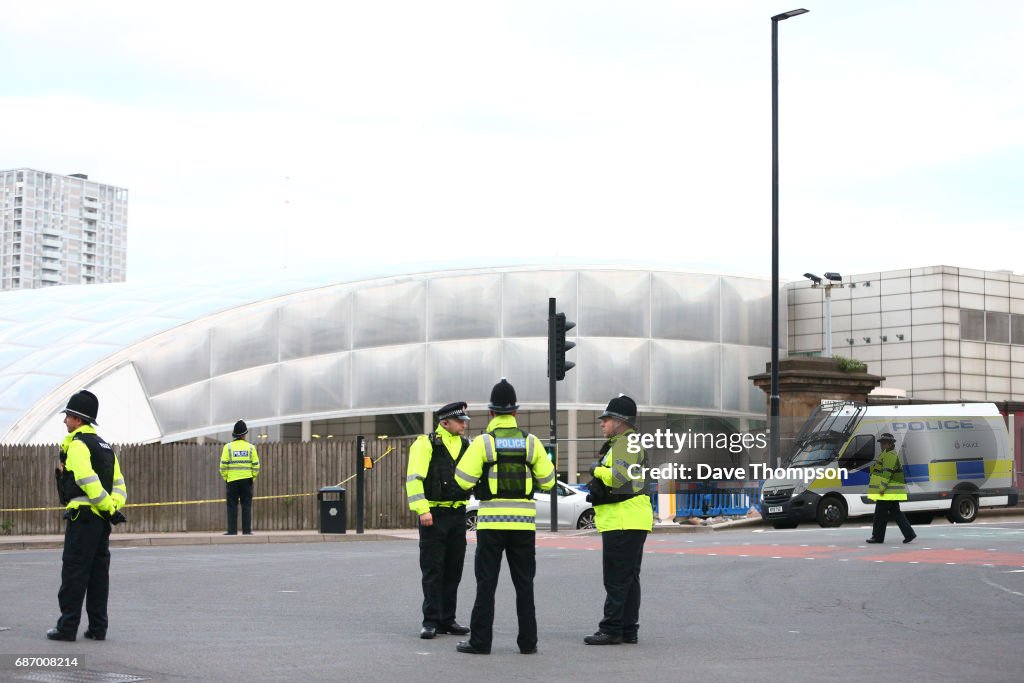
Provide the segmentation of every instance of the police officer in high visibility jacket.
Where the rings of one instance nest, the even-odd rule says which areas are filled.
[[[252,535],[252,505],[254,482],[260,471],[260,462],[255,446],[244,439],[248,432],[246,423],[239,419],[234,425],[231,442],[225,445],[222,450],[219,471],[226,484],[227,530],[224,535],[237,535],[238,509],[240,502],[242,510],[242,526],[244,535]]]
[[[76,641],[84,599],[88,620],[88,627],[83,636],[96,640],[105,640],[108,626],[107,608],[109,588],[109,538],[112,523],[124,522],[124,517],[119,511],[126,503],[127,491],[117,457],[112,448],[97,434],[94,426],[98,412],[98,398],[84,389],[71,397],[64,412],[64,423],[68,432],[61,445],[61,466],[56,470],[58,492],[65,509],[66,526],[62,562],[62,581],[58,596],[61,615],[55,628],[49,629],[46,635],[51,640]]]
[[[884,543],[887,522],[891,517],[895,520],[904,537],[904,543],[911,543],[917,537],[905,514],[900,508],[899,501],[907,501],[907,492],[904,471],[895,447],[895,439],[891,433],[883,433],[878,440],[882,450],[881,455],[871,464],[868,498],[875,501],[872,536],[865,542],[875,544]]]
[[[489,655],[492,643],[495,595],[503,551],[507,556],[512,581],[515,588],[518,620],[518,648],[523,655],[537,652],[537,631],[533,584],[536,571],[535,548],[536,512],[533,490],[549,490],[555,485],[555,472],[551,461],[540,440],[517,427],[516,415],[518,408],[514,387],[503,378],[493,387],[489,408],[491,419],[486,433],[474,439],[456,471],[456,480],[463,489],[475,488],[474,494],[480,502],[477,517],[477,544],[475,562],[477,589],[470,625],[471,639],[457,643],[458,652]]]
[[[585,643],[591,645],[607,645],[638,642],[639,614],[641,591],[639,578],[645,540],[653,525],[653,510],[650,498],[646,491],[643,470],[647,465],[644,451],[638,442],[630,442],[629,437],[635,433],[637,405],[630,397],[621,394],[609,402],[605,411],[599,416],[602,433],[608,439],[600,450],[600,457],[591,469],[590,500],[594,505],[596,525],[602,540],[603,581],[606,594],[604,613],[597,632],[584,638]]]
[[[466,635],[470,630],[456,622],[457,594],[463,571],[466,546],[466,504],[470,495],[455,482],[455,472],[469,446],[469,440],[463,436],[470,420],[465,402],[453,402],[439,409],[439,425],[433,433],[419,437],[410,448],[406,486],[409,508],[419,516],[419,555],[424,599],[422,607],[423,616],[420,637],[427,640],[438,634]]]

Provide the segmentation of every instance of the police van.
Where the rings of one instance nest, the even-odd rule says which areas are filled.
[[[869,406],[849,401],[824,402],[804,425],[795,440],[795,449],[783,464],[794,471],[811,472],[822,468],[826,476],[765,480],[762,490],[761,516],[776,528],[794,528],[801,522],[815,521],[823,527],[837,527],[851,517],[873,514],[875,503],[867,498],[871,464],[879,455],[878,436],[887,431],[894,434],[907,485],[908,500],[900,503],[913,524],[928,524],[936,513],[944,514],[951,522],[972,523],[980,507],[1015,506],[1019,495],[1013,487],[1014,462],[1005,422],[993,403]]]

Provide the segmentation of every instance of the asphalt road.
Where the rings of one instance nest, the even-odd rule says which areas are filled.
[[[418,639],[420,592],[416,543],[409,541],[114,548],[108,641],[55,643],[42,636],[56,621],[60,550],[27,550],[0,553],[0,681],[55,671],[14,667],[14,656],[78,656],[77,680],[90,680],[91,672],[129,674],[152,681],[624,681],[931,681],[1020,682],[1024,676],[1024,521],[1001,520],[960,526],[944,524],[918,527],[919,540],[904,546],[893,526],[885,546],[866,546],[867,526],[781,531],[759,528],[700,534],[659,534],[649,537],[643,566],[640,644],[599,648],[584,646],[581,637],[596,630],[602,604],[599,536],[539,535],[537,590],[540,654],[521,656],[516,646],[513,590],[506,571],[499,586],[493,655],[458,655],[452,635],[426,641]],[[471,545],[460,595],[459,620],[468,624],[474,589]]]

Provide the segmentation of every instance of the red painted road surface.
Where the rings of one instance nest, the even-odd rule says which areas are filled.
[[[1024,552],[1011,552],[998,550],[935,548],[923,548],[919,546],[920,538],[916,545],[903,545],[899,537],[881,547],[858,544],[848,545],[753,544],[731,545],[714,545],[689,543],[684,540],[649,538],[645,548],[645,553],[686,555],[710,557],[835,560],[873,562],[888,562],[990,566],[1024,567]],[[556,538],[552,537],[537,537],[537,547],[579,550],[600,550],[601,542],[598,536]]]

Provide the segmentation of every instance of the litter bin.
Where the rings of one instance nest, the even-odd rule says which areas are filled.
[[[328,486],[320,489],[318,495],[320,524],[319,525],[319,532],[323,534],[332,533],[346,534],[345,495],[345,488],[340,486]]]

